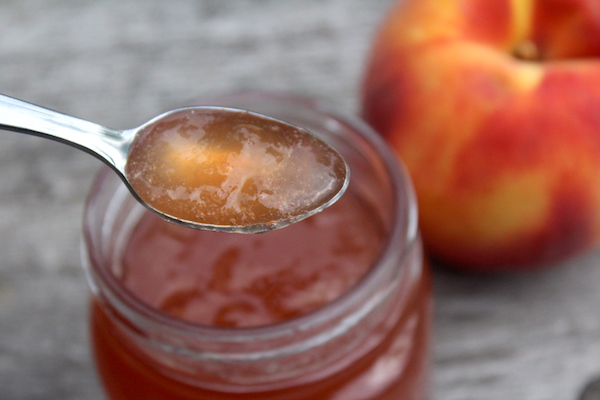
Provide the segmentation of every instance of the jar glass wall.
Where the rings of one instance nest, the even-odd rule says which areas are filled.
[[[92,291],[91,332],[97,368],[108,397],[113,400],[158,399],[311,399],[370,400],[427,398],[431,305],[431,287],[418,233],[416,203],[409,179],[381,139],[359,120],[342,116],[321,102],[305,98],[262,93],[244,93],[205,100],[205,104],[237,107],[259,112],[307,128],[337,149],[350,166],[351,180],[347,193],[334,205],[319,214],[284,229],[258,235],[225,234],[197,231],[164,222],[140,207],[110,168],[102,168],[90,191],[84,218],[84,257],[88,280]]]

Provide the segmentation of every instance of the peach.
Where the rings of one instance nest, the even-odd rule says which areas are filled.
[[[403,0],[392,10],[375,38],[362,89],[362,115],[388,142],[405,164],[414,182],[420,209],[420,223],[426,246],[433,256],[446,264],[478,271],[529,268],[551,265],[596,246],[600,241],[600,2],[596,0]]]

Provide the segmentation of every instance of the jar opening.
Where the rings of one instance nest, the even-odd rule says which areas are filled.
[[[116,317],[124,331],[160,351],[163,357],[177,357],[177,364],[195,370],[197,360],[256,367],[258,361],[296,359],[289,367],[308,366],[312,363],[305,355],[312,349],[325,349],[344,342],[343,349],[357,345],[368,332],[383,321],[385,313],[379,309],[401,308],[406,296],[398,288],[408,284],[420,262],[407,263],[407,259],[414,256],[414,246],[417,239],[417,216],[416,203],[410,182],[395,157],[379,137],[364,122],[339,114],[324,104],[301,98],[256,94],[236,95],[235,100],[225,97],[210,104],[244,108],[288,121],[311,130],[341,152],[352,170],[349,191],[360,193],[377,211],[371,218],[380,218],[385,227],[385,238],[381,244],[381,250],[364,276],[339,297],[312,312],[270,325],[236,328],[217,327],[190,323],[167,314],[140,301],[131,291],[124,287],[118,275],[124,248],[145,209],[138,204],[111,170],[104,167],[93,184],[84,217],[84,241],[90,284],[94,293]]]

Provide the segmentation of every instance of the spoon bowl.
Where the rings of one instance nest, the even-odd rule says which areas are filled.
[[[228,232],[257,233],[284,227],[321,211],[339,199],[349,184],[349,172],[346,164],[340,155],[323,141],[304,129],[260,114],[229,107],[198,106],[176,109],[160,115],[137,128],[116,130],[0,94],[0,129],[40,136],[74,146],[95,156],[110,166],[120,177],[137,200],[169,221],[199,229]]]

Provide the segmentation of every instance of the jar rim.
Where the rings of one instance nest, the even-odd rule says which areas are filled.
[[[120,303],[144,326],[160,324],[160,328],[183,337],[208,338],[212,341],[229,343],[271,340],[295,332],[303,332],[322,325],[343,315],[348,309],[361,306],[364,314],[377,305],[364,302],[366,295],[379,287],[383,299],[386,295],[384,288],[390,284],[389,268],[386,269],[385,260],[392,260],[401,267],[399,273],[408,274],[405,261],[418,237],[418,220],[417,203],[412,185],[405,168],[380,136],[369,126],[359,118],[341,113],[328,103],[307,97],[258,92],[236,93],[236,97],[260,98],[308,106],[327,116],[352,127],[373,149],[377,153],[389,179],[392,201],[395,206],[390,217],[392,221],[390,231],[377,258],[373,262],[373,268],[353,286],[338,298],[311,312],[291,319],[268,325],[229,328],[204,325],[185,321],[159,311],[144,303],[122,286],[116,277],[107,268],[95,268],[92,273],[88,267],[85,271],[99,277],[105,288],[110,290],[112,298]],[[87,201],[84,216],[84,241],[87,246],[88,256],[96,260],[103,257],[95,247],[89,245],[92,241],[96,200],[90,196]],[[113,179],[114,171],[104,166],[91,187],[101,186],[106,179]],[[120,195],[128,195],[128,189],[122,184]],[[220,98],[227,102],[227,95]],[[360,318],[360,314],[352,318]],[[345,323],[353,323],[349,320]]]

